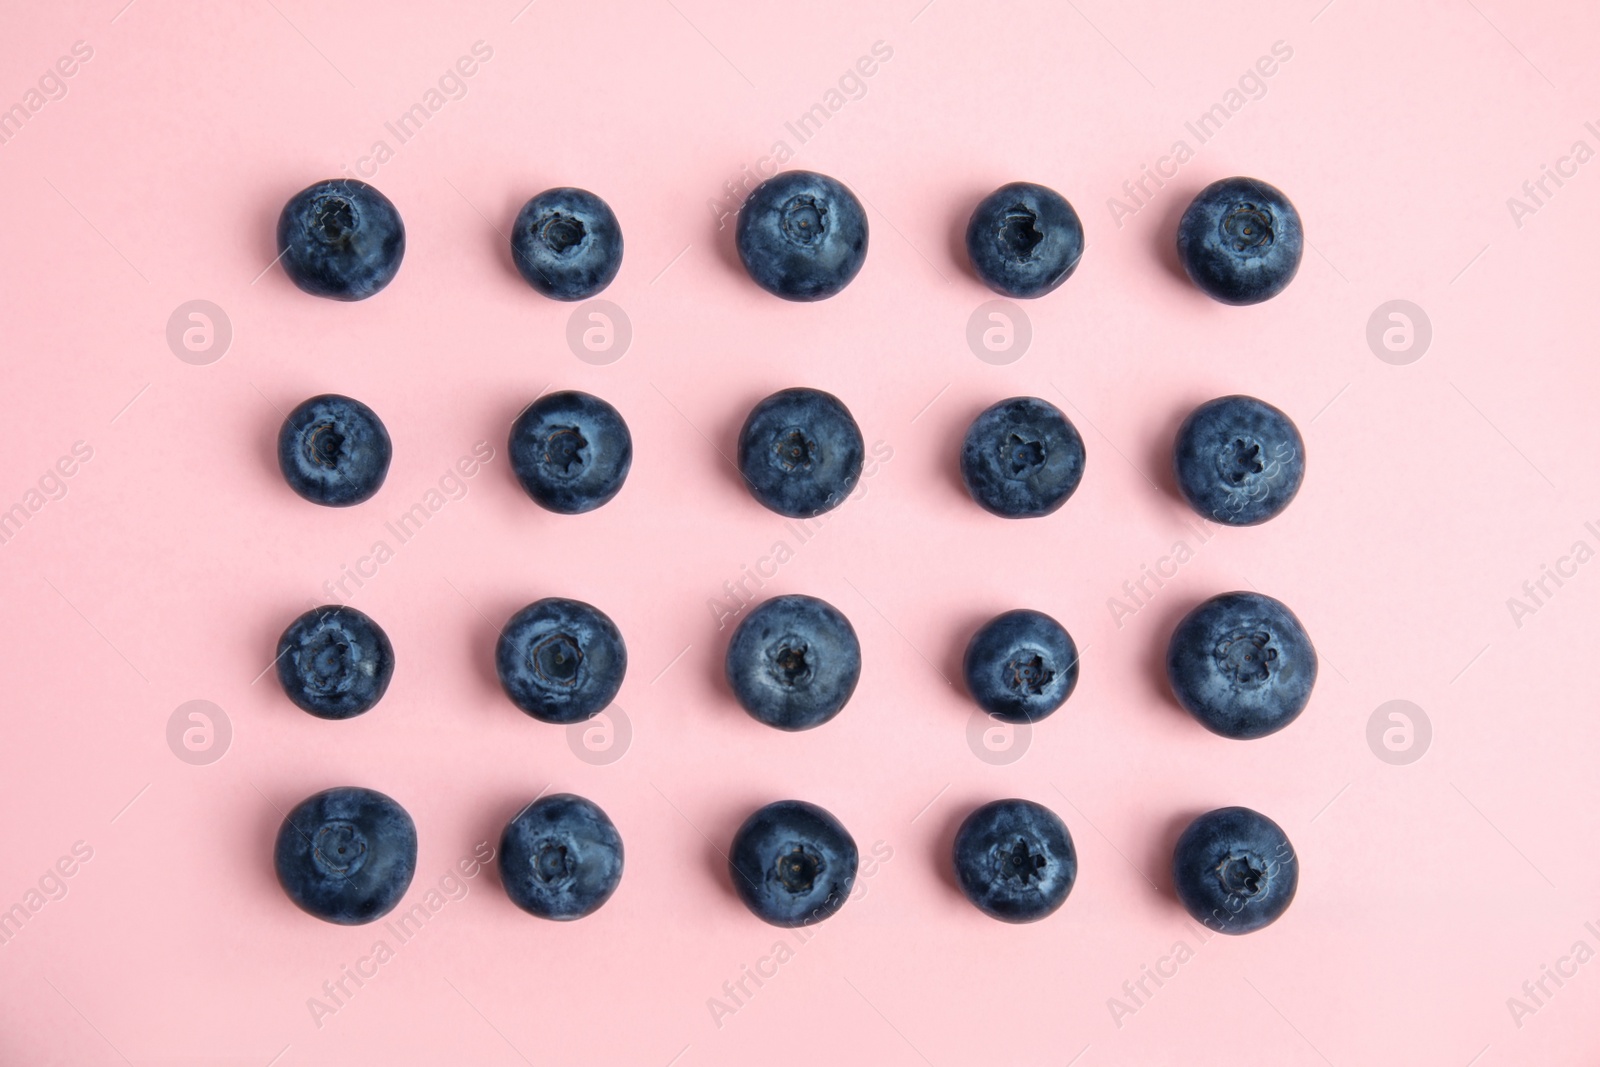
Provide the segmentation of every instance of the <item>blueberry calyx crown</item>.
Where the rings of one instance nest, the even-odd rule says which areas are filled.
[[[1229,635],[1217,644],[1216,655],[1220,668],[1236,685],[1253,686],[1265,682],[1271,675],[1279,651],[1272,645],[1272,635],[1264,631],[1241,631]]]
[[[814,668],[808,644],[796,636],[785,636],[771,647],[768,654],[771,673],[778,684],[789,690],[806,686],[814,677]]]
[[[1270,866],[1258,856],[1250,852],[1232,852],[1217,865],[1216,872],[1220,885],[1233,897],[1252,898],[1264,892],[1270,880]]]
[[[1045,856],[1031,848],[1025,838],[1019,837],[1014,844],[1008,848],[1004,845],[997,846],[996,856],[1001,877],[1010,880],[1015,880],[1027,885],[1036,879],[1043,881],[1043,871],[1047,864]]]
[[[1263,254],[1273,245],[1275,238],[1273,215],[1267,207],[1251,202],[1243,202],[1233,205],[1221,219],[1220,230],[1225,245],[1236,253],[1255,255]]]
[[[571,880],[575,871],[576,863],[565,844],[553,839],[545,839],[535,846],[530,857],[530,865],[535,876],[545,885],[554,885],[565,884]]]
[[[542,458],[545,466],[555,475],[562,477],[570,477],[582,471],[587,464],[587,448],[589,443],[577,427],[569,426],[553,427],[546,436],[544,453]]]
[[[819,457],[819,450],[816,440],[799,427],[792,427],[780,433],[775,439],[773,449],[777,464],[784,471],[810,471]]]
[[[1265,470],[1261,445],[1254,440],[1243,437],[1234,437],[1218,452],[1217,465],[1223,480],[1231,486],[1238,487]]]
[[[338,246],[347,245],[357,229],[359,219],[355,205],[344,196],[334,194],[320,197],[313,206],[313,225],[310,231],[324,243]]]
[[[344,436],[331,421],[324,421],[310,428],[303,436],[304,451],[308,460],[315,465],[330,469],[337,468],[344,448],[345,440]]]
[[[368,848],[366,838],[353,823],[341,819],[324,823],[316,832],[313,857],[319,871],[330,876],[347,878],[355,874],[364,864]]]
[[[801,843],[795,842],[779,855],[774,866],[774,877],[791,894],[800,895],[811,891],[816,880],[826,870],[826,864],[821,856]]]
[[[1002,218],[998,230],[998,241],[1014,259],[1025,260],[1031,257],[1034,250],[1044,239],[1044,235],[1037,227],[1038,215],[1020,203],[1010,206]]]
[[[587,230],[580,218],[562,212],[556,211],[543,216],[534,224],[534,228],[540,239],[551,251],[559,255],[569,254],[582,244],[587,235]]]
[[[1020,652],[1005,664],[1003,675],[1004,682],[1012,690],[1028,696],[1040,696],[1055,678],[1055,673],[1048,665],[1042,654],[1029,650]]]
[[[357,667],[357,654],[349,642],[333,629],[321,629],[314,636],[315,645],[306,649],[306,654],[300,657],[300,674],[306,688],[312,692],[327,695],[348,690],[353,683]]]
[[[809,246],[819,241],[825,232],[827,209],[812,196],[800,195],[790,200],[782,209],[781,228],[787,238],[794,243],[804,246]]]
[[[583,653],[577,641],[566,633],[557,633],[544,637],[529,650],[529,662],[538,677],[549,684],[563,688],[575,688],[578,683],[578,676],[583,657]]]
[[[1011,478],[1025,478],[1045,463],[1046,449],[1042,441],[1013,431],[1005,437],[1002,447],[1004,456],[1003,468]]]

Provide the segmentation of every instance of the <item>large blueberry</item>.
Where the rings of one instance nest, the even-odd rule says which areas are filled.
[[[740,704],[754,718],[770,726],[792,731],[815,728],[836,716],[853,694],[861,672],[860,644],[848,619],[828,602],[809,596],[787,595],[770,599],[751,612],[736,630],[727,649],[725,667],[727,679]]]
[[[972,636],[965,654],[963,668],[966,685],[974,700],[993,718],[1012,723],[1033,723],[1050,715],[1066,701],[1079,681],[1079,655],[1071,635],[1053,618],[1036,610],[1016,609],[990,619]]]
[[[384,695],[392,677],[394,662],[393,646],[380,626],[365,614],[349,606],[327,605],[309,610],[295,619],[279,638],[276,671],[286,694],[298,707],[318,717],[333,720],[352,718],[373,708]]]
[[[549,510],[565,514],[588,512],[610,501],[619,492],[631,468],[632,440],[626,423],[614,407],[597,397],[574,390],[548,394],[534,401],[516,419],[511,430],[509,448],[511,466],[519,482],[532,499]]]
[[[589,191],[575,188],[552,188],[528,200],[514,221],[510,242],[515,265],[529,285],[547,297],[571,302],[594,296],[606,288],[619,272],[623,254],[623,238],[618,220],[604,200]]]
[[[745,904],[758,917],[774,926],[795,927],[815,924],[835,914],[846,902],[853,886],[860,858],[856,844],[842,824],[824,808],[803,801],[789,800],[767,804],[748,817],[735,834],[729,853],[731,882]]]
[[[836,295],[856,276],[865,260],[868,242],[868,225],[861,203],[843,184],[825,175],[799,170],[780,173],[757,186],[742,206],[736,223],[736,244],[741,259],[751,278],[770,293],[794,301],[815,301]]]
[[[994,404],[975,417],[966,434],[960,457],[962,480],[973,499],[991,513],[1008,518],[1040,517],[1055,512],[1073,494],[1083,477],[1086,455],[1082,437],[1060,409],[1039,398],[1015,397]]]
[[[276,873],[281,886],[292,901],[308,913],[332,923],[351,926],[372,922],[389,913],[401,900],[415,873],[418,842],[414,821],[398,803],[378,791],[356,787],[342,787],[325,790],[306,798],[287,815],[278,832],[274,855]]]
[[[1245,807],[1227,807],[1208,812],[1195,819],[1183,832],[1174,850],[1172,873],[1177,896],[1191,916],[1210,929],[1229,935],[1246,934],[1270,924],[1282,915],[1295,897],[1298,880],[1298,865],[1295,852],[1284,831],[1268,817]]]
[[[1074,885],[1078,862],[1070,833],[1060,818],[1045,806],[1019,798],[989,802],[972,811],[957,830],[952,856],[958,881],[966,897],[985,914],[1008,923],[1034,922],[1051,914],[1063,904]]]
[[[358,504],[372,497],[383,485],[392,459],[392,444],[384,424],[370,408],[354,399],[336,394],[320,394],[301,403],[287,416],[279,431],[278,456],[280,469],[290,487],[304,499],[327,506],[341,507]]]
[[[768,396],[751,411],[741,431],[738,446],[738,466],[753,496],[767,508],[789,517],[811,517],[835,508],[846,499],[861,477],[865,445],[859,428],[845,405],[834,395],[811,388],[789,388]]]
[[[517,906],[538,917],[555,920],[576,920],[597,911],[612,896],[622,878],[624,861],[622,836],[602,809],[584,797],[563,793],[546,796],[532,802],[507,825],[502,835],[499,868],[506,893]]]
[[[397,209],[383,194],[371,186],[354,179],[334,179],[315,183],[293,196],[282,209],[277,226],[277,246],[286,274],[299,288],[314,295],[352,302],[371,297],[388,285],[398,272],[405,250],[405,230]]]
[[[1305,472],[1306,448],[1296,426],[1282,411],[1253,397],[1234,395],[1215,399],[1198,406],[1183,422],[1176,435],[1173,459],[1177,484],[1186,501],[1203,517],[1228,525],[1245,526],[1263,523],[1283,511],[1299,491]]]
[[[602,711],[617,696],[627,668],[627,652],[620,632],[608,616],[584,602],[559,598],[544,598],[521,609],[505,624],[497,644],[496,663],[500,683],[511,701],[530,716],[548,723],[567,724],[587,720]]]
[[[982,200],[972,214],[966,232],[966,246],[970,261],[981,279],[996,292],[1016,298],[1037,298],[1054,290],[1074,272],[1084,252],[1084,231],[1078,215],[1067,200],[1049,187],[1025,182],[1015,182],[1002,186]]]
[[[1302,712],[1310,698],[1319,667],[1315,649],[1300,622],[1284,604],[1270,597],[1252,592],[1232,592],[1212,597],[1189,612],[1178,624],[1171,637],[1167,653],[1167,675],[1176,700],[1207,728],[1227,738],[1242,739],[1260,738],[1284,728]]]
[[[1281,292],[1295,276],[1302,257],[1304,240],[1299,214],[1283,192],[1254,178],[1235,177],[1220,180],[1205,187],[1185,210],[1176,232],[1179,259],[1193,283],[1210,297],[1228,305],[1249,305],[1265,301]]]

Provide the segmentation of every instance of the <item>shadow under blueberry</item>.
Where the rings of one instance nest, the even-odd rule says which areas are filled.
[[[1143,626],[1146,652],[1145,670],[1140,673],[1148,689],[1147,696],[1152,697],[1171,713],[1181,716],[1183,721],[1197,729],[1204,730],[1173,696],[1167,672],[1167,650],[1173,632],[1181,619],[1212,594],[1187,594],[1181,597],[1174,594],[1168,602],[1158,599],[1141,610],[1130,625]]]
[[[939,828],[928,852],[927,860],[939,880],[959,900],[963,902],[967,899],[956,874],[954,860],[954,842],[961,825],[970,814],[985,801],[966,798],[959,798],[942,805],[943,812],[940,818]]]
[[[1170,816],[1162,825],[1160,832],[1149,839],[1149,852],[1145,858],[1143,869],[1145,874],[1156,886],[1161,899],[1182,908],[1182,904],[1177,895],[1172,876],[1172,861],[1177,842],[1189,825],[1205,811],[1198,809],[1194,809]]]
[[[708,236],[709,242],[715,250],[715,258],[727,271],[741,281],[748,282],[753,286],[745,269],[737,249],[737,210],[730,210],[725,216],[711,218]],[[731,202],[719,199],[718,204],[731,207]]]
[[[961,469],[961,457],[966,434],[973,421],[986,409],[1005,397],[998,395],[987,401],[981,400],[968,401],[959,411],[959,416],[947,415],[939,419],[939,444],[936,450],[940,480],[971,508],[977,509],[977,513],[1001,522],[1015,521],[988,515],[973,499],[967,488]],[[1007,392],[1005,396],[1015,395]]]
[[[1152,237],[1153,244],[1152,251],[1166,272],[1186,290],[1202,301],[1210,302],[1192,283],[1178,255],[1176,241],[1178,225],[1186,209],[1204,186],[1187,183],[1171,182],[1159,192],[1163,200],[1159,208],[1160,213]]]
[[[696,828],[704,834],[702,854],[709,877],[743,913],[746,906],[732,883],[737,876],[731,869],[729,855],[734,836],[748,816],[777,797],[763,797],[726,805],[711,819]],[[690,830],[697,838],[701,833]]]
[[[1179,490],[1173,464],[1173,452],[1178,430],[1189,414],[1208,397],[1178,406],[1158,420],[1151,420],[1156,431],[1145,441],[1140,453],[1145,460],[1145,473],[1164,495],[1182,505],[1186,516],[1198,522],[1204,521],[1192,511]]]
[[[951,266],[966,280],[975,284],[987,292],[988,288],[974,268],[967,250],[966,233],[976,206],[994,190],[981,189],[956,199],[958,206],[953,213],[948,229],[947,253]]]
[[[971,693],[966,685],[964,667],[966,650],[976,632],[993,617],[1010,608],[999,608],[992,612],[969,611],[960,616],[957,624],[948,632],[939,665],[954,692],[965,699],[970,706],[963,708],[963,722],[973,709]],[[1028,607],[1033,605],[1018,604],[1011,607]]]
[[[513,714],[521,718],[528,717],[510,701],[500,683],[496,661],[499,638],[506,621],[537,597],[530,597],[528,601],[512,602],[502,596],[488,603],[474,601],[472,608],[464,604],[467,610],[467,655],[473,666],[473,675],[482,688],[475,695],[485,698],[480,705],[493,708],[493,714]]]

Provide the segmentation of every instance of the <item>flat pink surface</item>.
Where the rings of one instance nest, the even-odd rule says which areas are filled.
[[[321,5],[295,0],[204,5],[104,0],[16,7],[0,37],[0,106],[22,105],[0,148],[1,505],[27,516],[0,548],[5,724],[0,795],[0,908],[21,905],[0,948],[0,1062],[8,1064],[730,1064],[768,1061],[917,1064],[1591,1064],[1600,1059],[1600,873],[1594,610],[1600,605],[1595,326],[1600,18],[1588,4],[1486,0],[1127,3],[737,4],[698,0]],[[1245,744],[1209,736],[1165,692],[1160,659],[1173,621],[1207,595],[1254,587],[1289,603],[1315,639],[1324,667],[1308,712],[1280,735]],[[320,923],[295,910],[275,884],[269,852],[283,809],[336,783],[380,788],[406,805],[420,828],[419,871],[405,902],[432,916],[414,937]],[[1214,535],[1141,603],[1123,590],[1195,532],[1164,468],[1174,427],[1194,403],[1230,391],[1262,396],[1298,421],[1311,459],[1303,493],[1277,521]],[[780,735],[745,717],[722,682],[718,607],[740,581],[756,596],[805,591],[840,606],[860,632],[866,665],[855,700],[825,729]],[[782,143],[787,165],[835,174],[868,204],[872,250],[855,284],[818,306],[774,300],[744,278],[715,206]],[[579,759],[565,732],[516,712],[493,679],[497,624],[545,594],[592,601],[619,622],[632,662],[619,699],[632,739]],[[746,494],[724,456],[756,399],[799,383],[835,391],[891,458],[805,543]],[[967,321],[991,295],[964,266],[959,233],[978,196],[1015,178],[1056,186],[1079,207],[1090,248],[1066,287],[1026,307],[1032,346],[1005,366],[974,357]],[[734,898],[720,851],[751,808],[790,795],[825,805],[878,854],[853,902],[805,941],[756,921]],[[501,231],[528,195],[564,183],[597,190],[621,217],[628,252],[607,298],[628,316],[632,345],[607,366],[578,360],[566,339],[573,307],[539,298],[515,274]],[[543,789],[587,794],[610,812],[627,842],[627,874],[610,904],[579,924],[543,924],[511,906],[491,869],[450,876]],[[1302,858],[1300,894],[1282,922],[1251,937],[1200,939],[1172,895],[1166,867],[1177,831],[1196,812],[1238,802],[1281,822]],[[1203,184],[1238,173],[1274,182],[1299,205],[1312,246],[1283,296],[1249,310],[1212,304],[1184,281],[1171,249],[1177,215]],[[410,242],[398,280],[375,299],[349,306],[302,295],[272,263],[278,208],[306,183],[362,173],[398,204]],[[962,899],[947,868],[953,828],[980,801],[1031,797],[1062,814],[1080,850],[1080,879],[1062,911],[1029,928],[991,922]],[[583,388],[613,401],[632,426],[637,459],[622,495],[583,518],[541,512],[510,478],[503,443],[515,413],[544,388]],[[954,469],[959,436],[977,410],[1017,393],[1059,403],[1087,439],[1087,477],[1069,505],[1048,520],[1005,523],[968,501]],[[990,614],[1023,605],[1051,612],[1086,650],[1078,692],[1028,740],[985,735],[956,679],[967,635]],[[332,589],[388,629],[399,663],[388,697],[365,718],[329,724],[295,710],[266,669],[285,623]],[[323,390],[358,396],[386,420],[396,457],[381,494],[346,512],[304,504],[278,476],[272,448],[283,411]],[[194,366],[168,347],[168,317],[196,298],[223,308],[234,336],[221,360]],[[1424,308],[1433,338],[1420,359],[1396,366],[1368,346],[1368,317],[1396,298]],[[1369,719],[1391,699],[1423,708],[1433,737],[1421,760],[1392,765],[1368,743]],[[213,701],[232,728],[224,758],[193,766],[167,742],[176,707]],[[403,144],[384,125],[431,98],[428,122]],[[385,525],[421,502],[431,518],[404,544]],[[470,480],[448,474],[482,440],[495,457]],[[1227,120],[1202,144],[1186,125],[1220,103]],[[819,103],[828,117],[804,143],[788,125]],[[476,44],[491,53],[467,79],[445,76]]]

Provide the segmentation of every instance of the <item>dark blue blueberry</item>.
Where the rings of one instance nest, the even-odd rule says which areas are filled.
[[[1050,715],[1068,699],[1078,682],[1080,656],[1070,635],[1054,618],[1034,610],[1020,609],[1006,612],[988,621],[974,634],[966,650],[963,668],[968,691],[983,710],[995,718],[1010,723],[1034,723]]]
[[[531,403],[515,420],[510,435],[509,450],[512,469],[528,495],[541,506],[558,513],[575,514],[590,511],[610,501],[620,490],[631,468],[632,440],[627,425],[616,409],[602,399],[576,390],[549,394]]]
[[[971,498],[991,513],[1008,518],[1040,517],[1055,512],[1074,493],[1083,476],[1086,456],[1083,440],[1067,417],[1055,406],[1038,398],[1015,397],[994,404],[976,417],[966,433],[961,454],[961,474]]]
[[[768,803],[746,819],[735,835],[729,852],[731,881],[742,900],[756,916],[775,926],[795,927],[815,924],[833,915],[844,905],[854,884],[859,860],[857,845],[842,824],[824,808],[803,801],[791,800]]]
[[[1306,451],[1301,436],[1287,414],[1253,397],[1234,395],[1211,400],[1197,407],[1180,426],[1174,444],[1174,469],[1178,486],[1186,501],[1203,517],[1228,525],[1247,526],[1265,522],[1283,511],[1298,493],[1305,473]]]
[[[317,504],[337,507],[352,506],[372,497],[384,483],[392,458],[392,445],[385,427],[376,414],[364,404],[342,395],[324,394],[305,400],[290,413],[280,428],[278,443],[279,466],[289,486],[302,497]]]
[[[1057,910],[1067,899],[1076,879],[1077,860],[1070,833],[1060,818],[1045,806],[1022,799],[1005,799],[984,804],[969,814],[956,833],[953,851],[955,871],[963,892],[976,907],[993,918],[1012,923],[1039,921]]]
[[[846,499],[861,477],[865,447],[859,428],[845,405],[835,396],[817,389],[789,388],[766,397],[751,411],[741,431],[738,449],[739,468],[754,498],[771,510],[790,517],[812,517],[835,508]]]
[[[1189,914],[1206,927],[1224,934],[1245,934],[1266,926],[1280,917],[1293,901],[1298,883],[1298,865],[1294,850],[1283,830],[1268,817],[1242,806],[1217,809],[1197,817],[1182,833],[1173,853],[1173,880],[1177,895]]]
[[[412,880],[416,865],[418,841],[414,821],[397,802],[377,791],[353,786],[324,790],[305,799],[287,815],[277,834],[274,859],[278,880],[290,899],[309,914],[340,925],[361,925],[385,916],[399,903]]]
[[[333,720],[352,718],[373,708],[384,695],[392,677],[395,662],[391,643],[377,623],[365,614],[348,606],[327,605],[309,610],[294,620],[280,638],[276,663],[278,676],[286,694],[298,707],[318,717]]]
[[[533,801],[506,826],[501,841],[500,864],[501,880],[510,899],[522,909],[538,917],[555,920],[576,920],[597,911],[613,895],[623,875],[624,859],[622,837],[601,807],[582,797],[561,792]]]
[[[623,237],[617,218],[604,200],[585,190],[574,188],[553,188],[539,194],[526,202],[514,222],[510,242],[515,265],[529,285],[547,297],[568,301],[586,299],[604,290],[619,272],[623,254]]]
[[[860,643],[848,619],[829,603],[811,596],[785,595],[766,601],[743,620],[730,641],[725,662],[727,679],[741,705],[754,718],[770,726],[793,731],[815,728],[836,716],[854,693],[861,671]]]
[[[736,225],[736,244],[741,259],[752,280],[772,294],[794,301],[815,301],[836,295],[856,276],[864,262],[868,243],[868,225],[861,203],[844,185],[825,175],[799,170],[780,173],[757,186],[741,208]]]
[[[384,195],[371,186],[352,178],[321,181],[299,192],[286,203],[277,225],[277,248],[287,276],[300,288],[310,294],[348,301],[367,299],[386,287],[398,272],[405,250],[405,231],[399,212]]]
[[[1054,290],[1074,272],[1084,252],[1084,231],[1078,215],[1067,200],[1052,189],[1032,183],[1016,182],[1001,186],[978,204],[970,219],[966,233],[967,253],[977,274],[993,291],[1016,298],[1037,298]]]
[[[621,634],[610,618],[585,602],[560,598],[542,598],[519,611],[506,623],[497,644],[496,663],[499,679],[509,699],[524,712],[541,721],[565,725],[590,719],[610,704],[619,691],[627,666],[627,653]]]
[[[1209,730],[1233,739],[1257,739],[1282,729],[1300,715],[1309,700],[1317,674],[1318,662],[1314,647],[1300,622],[1282,602],[1254,592],[1231,592],[1210,598],[1185,615],[1173,632],[1167,652],[1167,674],[1176,700]]]
[[[1278,294],[1294,279],[1303,254],[1303,233],[1298,212],[1282,192],[1263,182],[1243,176],[1214,181],[1199,193],[1184,212],[1177,230],[1177,254],[1192,282],[1214,300],[1231,305],[1254,305]]]

